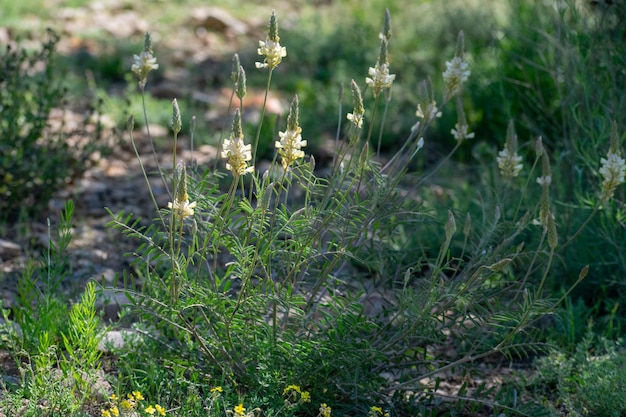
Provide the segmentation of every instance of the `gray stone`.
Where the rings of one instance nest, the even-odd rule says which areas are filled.
[[[0,239],[0,259],[4,261],[16,258],[22,254],[22,250],[21,246],[15,243],[6,240]]]

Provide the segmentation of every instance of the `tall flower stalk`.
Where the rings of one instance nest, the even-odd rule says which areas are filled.
[[[143,113],[147,134],[157,169],[159,173],[164,187],[169,194],[169,188],[161,169],[153,139],[150,132],[150,126],[147,114],[145,98],[145,89],[147,82],[147,77],[150,72],[159,68],[156,57],[153,54],[151,38],[150,34],[146,32],[144,39],[144,50],[138,55],[134,55],[134,62],[131,67],[131,71],[137,75],[138,83],[141,93]]]
[[[256,158],[259,140],[267,103],[267,99],[270,88],[273,71],[287,54],[286,48],[280,44],[280,38],[278,34],[278,26],[274,10],[271,15],[267,35],[265,41],[260,40],[257,54],[264,57],[263,61],[254,63],[257,69],[268,69],[268,74],[263,103],[260,117],[260,121],[254,141],[252,145],[252,165],[256,165]]]

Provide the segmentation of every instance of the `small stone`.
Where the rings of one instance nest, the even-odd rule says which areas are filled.
[[[129,330],[114,330],[106,333],[100,341],[98,345],[98,349],[103,352],[109,352],[114,349],[120,349],[124,347],[127,341],[132,340],[138,338],[138,334],[136,332]]]
[[[210,31],[213,31],[230,35],[245,35],[248,31],[248,25],[245,23],[237,19],[221,8],[215,7],[199,7],[191,11],[191,16],[188,21],[189,24],[195,27],[202,27]]]
[[[22,254],[22,250],[21,246],[15,243],[6,240],[0,239],[0,259],[5,261],[11,259],[17,258]]]

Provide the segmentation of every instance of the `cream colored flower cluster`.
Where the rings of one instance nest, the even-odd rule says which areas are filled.
[[[254,172],[254,166],[248,166],[248,161],[252,160],[251,149],[251,145],[244,143],[243,137],[237,137],[231,136],[230,139],[224,140],[222,153],[221,154],[222,158],[227,158],[226,169],[232,171],[236,177]]]
[[[626,161],[617,153],[609,152],[606,158],[601,158],[601,167],[599,171],[603,178],[601,187],[602,191],[602,201],[608,201],[613,195],[618,186],[625,182],[626,170]]]
[[[280,45],[280,39],[278,35],[278,30],[275,13],[273,11],[272,13],[269,26],[268,34],[265,41],[260,40],[257,52],[259,55],[264,56],[264,61],[255,63],[256,68],[267,68],[272,70],[281,63],[282,58],[286,57],[287,53],[286,48]]]

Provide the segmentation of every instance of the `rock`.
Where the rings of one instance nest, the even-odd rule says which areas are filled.
[[[200,7],[193,10],[187,23],[192,26],[198,28],[200,27],[210,31],[213,31],[229,35],[243,35],[247,33],[249,28],[247,24],[237,19],[221,8],[215,7]]]
[[[127,296],[120,290],[106,289],[100,293],[97,301],[96,302],[96,308],[103,311],[104,315],[104,319],[112,322],[119,320],[119,315],[123,307],[131,304]]]
[[[103,352],[109,352],[115,349],[120,349],[124,347],[127,341],[137,340],[139,336],[135,331],[129,330],[114,330],[106,333],[98,345],[98,349]]]
[[[0,260],[6,261],[7,260],[13,259],[18,257],[22,254],[22,250],[21,246],[15,243],[6,240],[0,239]]]

